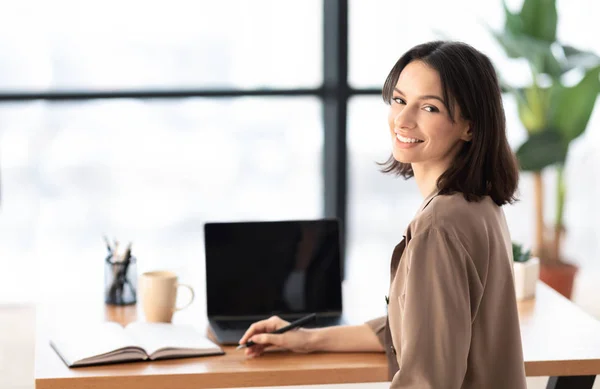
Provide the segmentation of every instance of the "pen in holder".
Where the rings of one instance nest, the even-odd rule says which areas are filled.
[[[137,269],[136,258],[131,255],[130,246],[123,256],[115,255],[115,251],[111,251],[105,260],[104,279],[105,277],[105,303],[113,305],[128,305],[137,303]]]

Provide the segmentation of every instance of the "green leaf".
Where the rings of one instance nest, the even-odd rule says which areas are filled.
[[[519,35],[522,33],[523,27],[521,18],[519,14],[515,14],[510,11],[507,6],[505,0],[502,1],[505,13],[505,30],[509,32],[514,35]]]
[[[554,42],[556,39],[556,32],[558,19],[555,0],[525,0],[522,7],[520,15],[523,27],[523,32],[532,37],[548,42]]]
[[[504,49],[507,55],[511,58],[528,58],[532,50],[538,53],[538,49],[530,47],[528,39],[520,39],[518,35],[514,34],[509,31],[499,32],[493,32],[493,34],[496,39]]]
[[[568,143],[565,142],[559,133],[551,129],[546,129],[540,132],[531,134],[525,143],[520,146],[516,153],[520,165],[520,169],[526,171],[540,171],[545,167],[559,163],[563,163],[565,161],[568,148]]]
[[[581,81],[576,85],[572,87],[557,86],[553,90],[551,104],[552,107],[550,119],[550,126],[557,129],[560,134],[567,143],[580,136],[585,130],[593,110],[598,93],[600,93],[600,83],[599,79],[600,71],[600,65],[587,71]]]
[[[565,73],[570,70],[577,68],[590,69],[600,65],[600,57],[593,52],[580,50],[572,46],[567,45],[563,45],[562,47],[565,57],[562,66],[562,73]]]
[[[546,73],[555,76],[562,74],[562,67],[553,54],[551,48],[551,44],[547,42],[524,35],[515,35],[509,31],[505,31],[500,33],[492,32],[496,39],[504,49],[508,57],[513,58],[525,58],[533,66],[537,73]]]
[[[522,47],[523,46],[518,44],[512,33],[508,32],[504,32],[500,33],[492,31],[492,35],[493,35],[504,50],[509,58],[517,58],[524,57],[525,51]]]
[[[520,120],[530,134],[542,131],[547,127],[548,117],[548,110],[550,102],[550,93],[548,88],[545,89],[541,88],[534,84],[527,88],[519,90],[519,93],[515,92],[517,99],[517,106]]]
[[[513,242],[512,244],[513,258],[514,262],[525,262],[529,260],[531,256],[531,254],[530,250],[524,251],[523,250],[523,246],[520,244]]]
[[[563,67],[554,55],[550,46],[547,46],[543,52],[542,63],[541,67],[540,72],[548,74],[554,78],[557,78],[564,73],[563,71]]]

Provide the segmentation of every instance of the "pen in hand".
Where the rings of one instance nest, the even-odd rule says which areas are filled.
[[[269,334],[281,334],[293,329],[295,329],[315,319],[316,317],[316,313],[311,313],[313,314],[308,315],[297,320],[292,322],[288,325],[271,332]],[[256,344],[250,340],[244,344],[239,345],[236,349],[238,350],[244,348],[252,346]]]

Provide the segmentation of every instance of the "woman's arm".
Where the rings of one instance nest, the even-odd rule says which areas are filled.
[[[276,346],[298,352],[328,351],[337,352],[382,352],[383,348],[377,336],[368,324],[345,326],[338,326],[315,329],[307,329],[301,328],[281,334],[272,334],[268,333],[290,324],[278,317],[274,316],[269,319],[253,323],[240,340],[240,345],[252,340],[256,345],[246,349],[246,356],[259,356],[268,346]]]
[[[312,351],[352,352],[383,352],[384,350],[376,335],[370,327],[366,324],[361,325],[345,326],[337,326],[311,330],[314,332],[311,344]]]

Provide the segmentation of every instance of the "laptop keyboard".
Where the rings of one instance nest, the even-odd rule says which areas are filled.
[[[325,317],[317,317],[316,320],[306,325],[305,327],[310,328],[326,327],[328,326],[339,325],[343,324],[343,319],[342,321],[340,317],[332,317],[329,316]]]
[[[225,330],[245,330],[249,328],[257,320],[226,320],[228,321],[218,320],[217,325],[221,328]],[[309,328],[323,327],[342,324],[339,317],[317,317],[317,319],[311,322],[303,326]]]
[[[242,321],[235,321],[231,320],[233,321],[217,321],[217,325],[218,324],[220,328],[227,330],[231,329],[240,330],[246,330],[249,326],[255,322],[255,321],[244,320]]]

